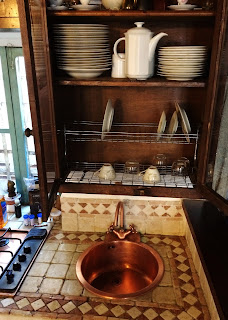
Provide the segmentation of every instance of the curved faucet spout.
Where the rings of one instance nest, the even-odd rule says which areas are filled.
[[[121,202],[120,201],[117,205],[115,215],[114,223],[114,227],[118,227],[118,218],[120,215],[120,228],[122,228],[123,230],[124,226],[124,212],[123,203]]]

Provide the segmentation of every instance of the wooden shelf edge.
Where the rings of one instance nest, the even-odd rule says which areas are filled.
[[[206,80],[201,78],[200,80],[188,81],[171,81],[158,78],[153,78],[143,81],[124,79],[114,79],[110,77],[99,77],[101,78],[89,79],[66,79],[60,78],[62,79],[56,79],[55,84],[65,86],[95,86],[100,87],[98,86],[107,87],[144,87],[142,88],[149,87],[197,87],[202,88],[206,87]]]
[[[53,11],[49,10],[51,11],[47,11],[47,15],[50,16],[61,16],[59,17],[68,16],[79,16],[102,17],[142,17],[146,18],[153,17],[212,17],[216,15],[215,11],[194,10],[190,11],[146,11],[134,10],[130,11],[126,10],[113,11],[109,10],[87,11],[65,10],[67,11]]]
[[[59,188],[59,192],[72,192],[96,194],[101,193],[99,194],[134,195],[156,196],[163,197],[186,198],[197,199],[201,198],[197,188],[188,189],[186,188],[179,188],[157,187],[148,187],[143,189],[144,194],[142,194],[142,188],[136,186],[134,187],[130,186],[110,185],[89,184],[85,184],[81,183],[80,184],[70,183],[62,183]]]

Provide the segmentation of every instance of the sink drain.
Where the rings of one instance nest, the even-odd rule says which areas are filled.
[[[116,286],[120,285],[121,283],[121,279],[119,278],[115,278],[114,280],[113,278],[112,284]]]

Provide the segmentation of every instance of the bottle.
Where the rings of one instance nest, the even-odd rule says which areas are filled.
[[[29,214],[30,224],[32,227],[34,225],[34,221],[35,215],[31,214],[30,216]]]
[[[0,195],[0,228],[2,228],[6,225],[7,221],[7,212],[5,199],[3,195]]]
[[[24,224],[25,226],[29,226],[30,222],[29,215],[25,214],[24,216],[23,214]]]
[[[38,220],[38,224],[42,224],[42,214],[40,211],[37,215]]]

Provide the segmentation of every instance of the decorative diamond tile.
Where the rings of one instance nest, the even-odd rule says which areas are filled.
[[[176,317],[180,320],[192,320],[193,318],[184,311]]]
[[[184,284],[181,288],[188,293],[192,293],[195,289],[190,283],[185,283],[187,284]]]
[[[34,310],[36,311],[45,306],[45,304],[42,299],[38,299],[40,300],[37,300],[32,303],[31,304]]]
[[[118,305],[111,309],[112,313],[116,316],[114,317],[118,317],[124,313],[126,311],[120,306]]]
[[[98,238],[100,237],[95,234],[93,234],[93,235],[89,237],[92,241],[96,241],[98,239],[100,239]]]
[[[191,306],[187,311],[187,313],[191,315],[194,319],[197,319],[201,313],[202,312],[198,310],[195,306]]]
[[[172,241],[171,245],[175,247],[179,247],[180,246],[180,242],[174,241]]]
[[[181,255],[180,255],[175,258],[175,259],[181,263],[183,263],[187,258]]]
[[[27,298],[24,298],[20,300],[16,302],[16,303],[19,308],[20,309],[21,309],[26,306],[30,304],[30,303]]]
[[[63,306],[62,307],[66,313],[68,313],[75,309],[77,307],[73,304],[75,303],[72,303],[71,301],[67,303]]]
[[[178,247],[174,249],[173,252],[179,255],[185,251],[181,248]]]
[[[184,273],[183,273],[179,276],[179,280],[180,279],[185,282],[188,282],[191,278],[188,274]]]
[[[175,314],[174,316],[169,310],[167,310],[163,312],[159,315],[165,320],[171,320],[175,318]]]
[[[88,238],[87,237],[85,234],[83,234],[78,237],[81,241],[82,241]]]
[[[149,238],[144,236],[144,237],[141,238],[141,242],[146,243],[149,241]]]
[[[101,315],[107,312],[109,310],[103,303],[99,305],[94,308],[95,311],[100,315]]]
[[[91,310],[93,308],[86,302],[84,303],[78,307],[79,310],[84,314],[85,314]]]
[[[76,235],[74,234],[70,234],[66,237],[70,240],[72,240],[76,238]]]
[[[55,238],[59,240],[63,239],[65,237],[64,234],[58,233],[60,234],[55,235]]]
[[[188,304],[193,305],[197,302],[197,301],[196,297],[190,294],[188,294],[183,300],[187,302]]]
[[[171,239],[166,237],[166,239],[165,237],[162,241],[166,244],[169,244],[173,241]]]
[[[159,238],[155,237],[151,239],[152,243],[157,244],[161,242],[161,240]]]
[[[184,264],[181,264],[178,266],[177,267],[180,271],[185,272],[190,268]]]
[[[48,304],[47,305],[47,306],[51,312],[52,312],[60,308],[61,306],[57,300],[55,300],[53,301]]]
[[[4,308],[5,307],[6,307],[14,303],[14,300],[11,298],[7,298],[2,300],[1,301],[1,302]]]
[[[141,315],[141,311],[140,311],[135,307],[133,307],[127,311],[128,314],[134,319],[135,319],[139,316]]]
[[[156,318],[158,315],[152,308],[148,309],[142,314],[149,320],[152,320]]]

